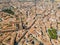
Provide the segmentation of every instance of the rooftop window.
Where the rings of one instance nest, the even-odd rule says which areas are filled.
[[[0,19],[0,23],[2,21],[1,17]]]

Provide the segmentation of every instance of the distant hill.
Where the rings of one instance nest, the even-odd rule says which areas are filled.
[[[56,1],[60,1],[60,0],[54,0]]]
[[[0,0],[0,3],[7,2],[11,1],[9,0]]]

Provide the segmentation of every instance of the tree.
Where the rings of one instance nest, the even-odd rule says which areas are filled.
[[[57,33],[56,29],[52,28],[50,29],[48,29],[48,31],[50,38],[55,39],[57,39]]]

